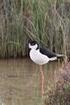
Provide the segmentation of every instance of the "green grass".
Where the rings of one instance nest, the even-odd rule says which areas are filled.
[[[67,34],[67,31],[64,30],[68,30],[68,19],[70,19],[69,16],[67,18],[67,14],[65,17],[66,10],[65,13],[63,12],[62,11],[60,15],[60,11],[65,8],[60,6],[63,4],[64,6],[64,0],[59,0],[61,1],[55,0],[22,0],[18,1],[20,0],[6,0],[1,2],[0,7],[1,7],[1,4],[3,4],[3,8],[1,8],[0,9],[0,57],[4,58],[5,57],[17,57],[18,55],[21,56],[25,56],[27,54],[27,50],[26,45],[29,39],[33,39],[46,46],[52,50],[55,50],[55,52],[61,53],[66,51],[66,42],[65,38],[66,38],[65,34]],[[61,7],[61,8],[59,12],[57,11],[60,7]],[[58,13],[55,13],[55,9],[57,12]],[[62,17],[65,16],[64,18]]]

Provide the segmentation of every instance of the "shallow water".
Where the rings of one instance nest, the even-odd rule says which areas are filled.
[[[16,59],[0,60],[0,105],[42,105],[40,104],[41,100],[41,82],[40,73],[39,66],[33,63],[30,59],[26,58],[24,59]],[[48,90],[49,90],[55,86],[54,78],[55,74],[59,67],[59,64],[56,62],[52,62],[54,63],[50,63],[44,66],[45,82],[45,91],[47,94]]]

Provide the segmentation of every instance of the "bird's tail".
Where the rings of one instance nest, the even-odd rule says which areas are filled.
[[[66,56],[63,54],[57,54],[55,55],[59,58],[62,58]]]
[[[54,57],[50,58],[50,61],[53,61],[57,59],[57,57]]]

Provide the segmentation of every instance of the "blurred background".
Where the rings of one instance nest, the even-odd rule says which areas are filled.
[[[0,58],[10,57],[14,57],[14,58],[18,57],[22,57],[26,55],[28,55],[28,48],[26,47],[29,39],[35,40],[47,47],[53,51],[54,51],[58,53],[63,53],[66,55],[70,56],[70,20],[70,1],[68,0],[32,0],[0,0]]]
[[[40,70],[39,66],[35,64],[27,57],[28,55],[28,41],[31,40],[36,40],[40,45],[45,46],[51,50],[57,53],[62,53],[70,59],[70,0],[0,0],[0,105],[70,105],[70,62],[66,62],[65,64],[60,60],[55,61],[48,64],[44,66],[45,84],[45,98],[43,101],[41,98],[41,85]],[[20,58],[18,59],[11,59],[13,58]],[[8,59],[2,59],[4,58],[10,58]]]

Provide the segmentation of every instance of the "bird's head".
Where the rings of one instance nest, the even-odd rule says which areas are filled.
[[[39,46],[37,42],[35,41],[30,41],[29,44],[29,48],[31,49],[35,49],[35,50],[39,48]]]

